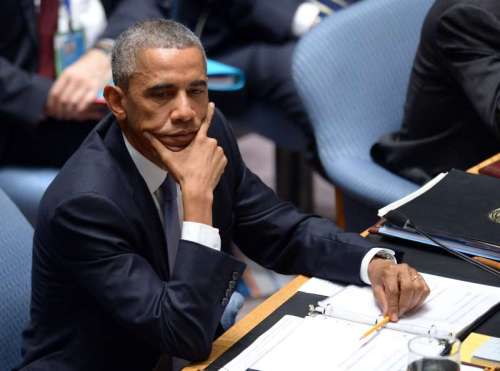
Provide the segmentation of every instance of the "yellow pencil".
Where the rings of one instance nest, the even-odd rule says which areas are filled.
[[[390,322],[390,320],[389,316],[385,316],[382,320],[365,332],[360,338],[361,339],[362,339],[368,336],[374,332],[377,331]]]
[[[489,259],[482,257],[474,256],[473,259],[482,263],[486,265],[495,269],[500,270],[500,262],[499,262]]]

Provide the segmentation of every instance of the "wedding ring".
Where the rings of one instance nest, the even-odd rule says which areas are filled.
[[[419,278],[419,275],[418,274],[414,275],[411,279],[411,281],[414,281]]]

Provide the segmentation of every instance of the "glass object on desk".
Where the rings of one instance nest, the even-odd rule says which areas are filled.
[[[460,371],[460,351],[461,341],[455,338],[439,339],[428,336],[418,336],[408,341],[408,364],[407,371]]]

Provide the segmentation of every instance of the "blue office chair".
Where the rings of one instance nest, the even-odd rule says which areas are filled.
[[[331,182],[342,191],[348,230],[368,226],[357,223],[356,219],[373,218],[367,224],[374,220],[374,210],[403,196],[416,189],[417,185],[386,170],[372,161],[369,153],[371,147],[381,135],[397,130],[401,126],[406,90],[423,20],[433,0],[365,0],[329,17],[301,39],[295,52],[293,64],[293,77],[310,117],[316,137],[320,159]]]
[[[15,205],[0,188],[0,367],[1,371],[10,370],[21,362],[21,333],[28,321],[31,287],[31,273],[33,229]]]
[[[46,168],[34,168],[12,167],[0,168],[0,186],[4,191],[14,202],[32,225],[33,227],[36,223],[36,219],[39,203],[46,189],[57,174],[58,169]]]

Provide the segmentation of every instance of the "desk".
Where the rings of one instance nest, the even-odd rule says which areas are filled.
[[[489,277],[487,273],[477,269],[460,260],[437,251],[423,251],[421,247],[416,244],[404,246],[386,240],[379,236],[374,236],[365,231],[361,234],[378,244],[405,252],[405,260],[416,267],[419,271],[446,276],[459,279],[493,285],[498,283],[493,276]],[[190,365],[182,370],[186,371],[202,370],[207,367],[246,335],[296,294],[300,286],[310,278],[303,276],[298,276],[262,303],[213,342],[212,353],[206,361]],[[500,312],[497,311],[495,315],[479,327],[477,331],[500,337]],[[480,168],[500,159],[500,153],[468,170],[472,173],[477,173]]]

